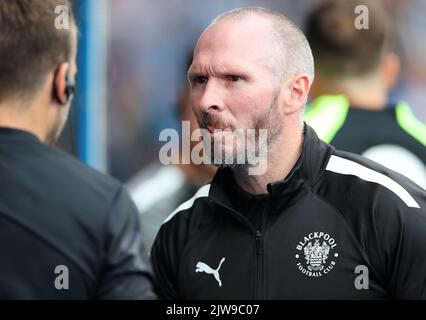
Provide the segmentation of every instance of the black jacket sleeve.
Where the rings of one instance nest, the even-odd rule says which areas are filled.
[[[424,190],[413,184],[409,183],[404,186],[413,197],[419,207],[408,206],[390,192],[383,193],[377,200],[374,213],[377,223],[376,225],[378,237],[378,242],[381,247],[381,260],[390,298],[397,299],[426,299],[426,198]]]
[[[147,254],[144,248],[141,233],[141,228],[139,214],[127,191],[121,186],[113,201],[106,224],[106,235],[103,247],[103,263],[102,268],[101,281],[97,296],[98,299],[156,299],[153,289],[151,270]]]

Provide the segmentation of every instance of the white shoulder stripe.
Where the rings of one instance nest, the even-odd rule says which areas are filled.
[[[383,186],[388,189],[394,193],[409,207],[420,208],[419,204],[415,201],[413,197],[399,184],[390,178],[378,172],[368,168],[360,164],[353,161],[336,156],[332,155],[328,163],[326,170],[346,175],[353,175],[358,177],[366,181],[377,183]]]
[[[166,223],[170,220],[178,213],[184,210],[188,209],[192,207],[196,199],[203,197],[207,197],[209,193],[211,184],[207,184],[199,189],[192,198],[183,203],[170,214],[162,224]]]

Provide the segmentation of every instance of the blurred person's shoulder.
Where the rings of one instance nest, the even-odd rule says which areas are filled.
[[[32,143],[29,141],[20,145],[14,144],[15,150],[11,159],[15,159],[15,175],[25,175],[26,180],[18,183],[27,184],[30,189],[37,187],[42,197],[48,196],[56,201],[51,203],[52,207],[57,203],[61,211],[90,212],[92,216],[97,216],[106,214],[114,204],[117,197],[126,192],[123,187],[122,183],[116,179],[89,166],[73,156],[59,149],[51,147],[40,142]]]
[[[59,149],[51,148],[51,151],[48,157],[52,157],[48,164],[52,166],[52,170],[57,170],[59,180],[60,179],[71,181],[75,181],[75,183],[79,184],[81,188],[91,190],[99,195],[105,192],[105,196],[115,193],[121,189],[123,185],[119,180],[109,175],[89,166],[73,156]]]
[[[0,170],[0,177],[3,184],[7,185],[10,191],[10,196],[3,195],[2,201],[8,203],[8,206],[16,207],[16,211],[26,215],[30,212],[45,212],[46,216],[55,216],[57,220],[66,219],[73,221],[85,221],[90,225],[98,225],[100,220],[103,221],[111,215],[112,211],[119,212],[124,211],[128,212],[132,211],[136,212],[134,205],[122,184],[117,180],[88,166],[69,154],[65,152],[42,143],[36,136],[28,132],[14,129],[2,129],[0,136],[0,166],[8,170]],[[18,209],[26,204],[25,209]]]

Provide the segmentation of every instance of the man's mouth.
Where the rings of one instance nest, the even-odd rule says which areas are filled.
[[[232,132],[232,129],[227,127],[221,127],[207,126],[207,130],[211,133],[218,132],[224,131],[222,132]]]

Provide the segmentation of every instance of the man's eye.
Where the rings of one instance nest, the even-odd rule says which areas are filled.
[[[237,82],[242,80],[242,77],[233,75],[228,75],[230,76],[227,76],[229,81],[233,82]]]
[[[196,84],[202,84],[207,83],[208,78],[204,76],[196,76],[193,78],[193,82]]]

